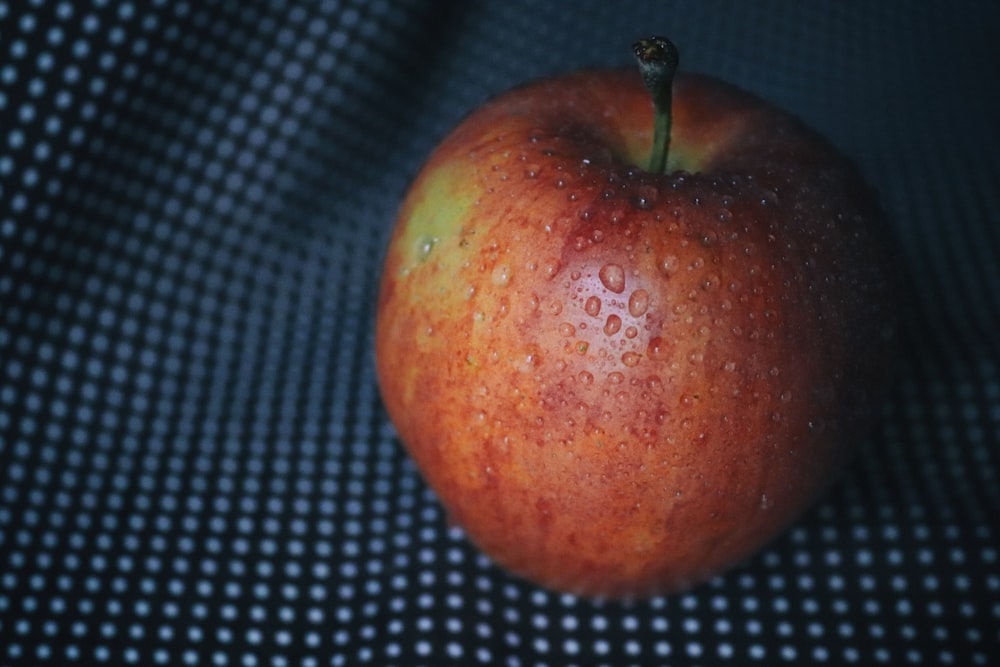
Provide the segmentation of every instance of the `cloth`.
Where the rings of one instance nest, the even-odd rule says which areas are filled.
[[[733,2],[505,2],[214,0],[0,0],[0,664],[303,665],[955,664],[1000,665],[1000,361],[996,341],[1000,323],[1000,99],[995,81],[998,10],[991,3]],[[652,33],[668,34],[681,48],[681,67],[727,79],[801,116],[854,158],[881,195],[906,274],[898,376],[885,403],[882,422],[840,483],[781,537],[740,567],[684,594],[622,605],[553,594],[506,575],[447,525],[443,511],[408,460],[380,404],[373,368],[372,325],[381,258],[401,196],[427,154],[458,120],[488,97],[531,78],[589,66],[628,65],[632,41]]]

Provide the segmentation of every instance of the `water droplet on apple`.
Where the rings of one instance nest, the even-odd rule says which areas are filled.
[[[425,261],[430,255],[437,242],[436,238],[429,236],[422,236],[417,239],[416,248],[416,255],[419,262]]]
[[[732,214],[730,210],[723,208],[716,214],[716,218],[719,222],[724,223],[728,223],[732,221]]]
[[[781,401],[786,403],[792,401],[792,393],[790,390],[786,390],[781,393],[780,397],[779,397]]]
[[[506,317],[510,312],[510,300],[506,297],[502,297],[499,304],[497,304],[497,318],[502,319]]]
[[[677,270],[679,261],[677,257],[673,255],[670,255],[660,260],[659,267],[661,272],[667,277],[671,277]]]
[[[491,275],[491,279],[494,285],[499,286],[505,286],[510,283],[512,276],[512,270],[510,266],[505,264],[501,264],[494,267]]]
[[[610,291],[616,293],[623,293],[625,286],[625,272],[621,265],[612,263],[608,263],[601,267],[599,271],[598,276],[602,284]]]
[[[818,435],[823,433],[826,428],[826,424],[824,420],[817,418],[808,421],[808,427],[811,432]]]
[[[612,372],[608,375],[608,380],[613,384],[621,384],[624,380],[624,375],[620,372],[616,371]]]
[[[638,318],[645,314],[649,306],[650,299],[647,291],[643,289],[639,289],[632,292],[629,298],[628,307],[629,313],[634,317]]]
[[[653,186],[648,185],[644,186],[640,186],[631,201],[634,206],[642,210],[649,210],[654,207],[658,199],[658,190]]]
[[[561,302],[557,301],[553,301],[548,304],[547,309],[550,314],[554,316],[558,315],[563,311],[563,306]]]
[[[585,312],[589,315],[595,317],[599,315],[601,310],[601,301],[599,297],[595,296],[590,296],[585,303]]]
[[[605,334],[610,336],[616,334],[621,329],[622,321],[620,317],[615,314],[608,315],[604,328]]]
[[[598,228],[591,230],[590,239],[593,243],[601,243],[604,239],[604,231]]]
[[[629,339],[634,339],[638,334],[638,329],[634,326],[628,326],[625,331],[625,337]]]
[[[575,335],[575,327],[571,323],[565,322],[559,325],[559,332],[561,336],[568,337]]]
[[[641,355],[634,352],[630,351],[624,353],[621,358],[622,363],[629,367],[634,367],[640,363],[641,359]]]
[[[660,360],[666,358],[668,353],[667,345],[663,338],[659,336],[651,338],[648,344],[646,353],[649,358],[653,360]]]
[[[558,259],[551,258],[545,261],[542,266],[543,273],[547,279],[551,280],[558,274],[561,268],[561,265]]]
[[[529,372],[538,367],[541,362],[541,356],[539,351],[536,346],[531,346],[523,351],[517,361],[517,369],[521,372]]]
[[[593,375],[590,371],[583,370],[578,374],[578,378],[582,384],[588,385],[592,383],[594,379]]]

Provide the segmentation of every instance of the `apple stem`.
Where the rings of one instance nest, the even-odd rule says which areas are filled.
[[[641,39],[633,45],[633,50],[643,82],[651,96],[654,107],[654,135],[648,170],[654,173],[665,173],[669,149],[671,128],[672,83],[679,63],[679,55],[676,46],[666,38],[656,36],[645,39]]]

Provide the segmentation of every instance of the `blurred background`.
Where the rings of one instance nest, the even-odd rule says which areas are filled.
[[[1000,88],[996,83],[1000,12],[989,2],[554,2],[63,0],[0,0],[0,664],[343,665],[914,664],[994,665],[1000,663],[1000,356],[996,339],[1000,321]],[[584,67],[631,64],[630,43],[654,32],[670,36],[681,48],[682,68],[725,78],[797,114],[853,157],[880,194],[906,274],[899,376],[884,407],[884,420],[840,484],[782,537],[741,567],[685,594],[629,604],[598,603],[543,591],[502,573],[447,525],[441,509],[405,455],[379,403],[371,349],[373,308],[382,252],[401,197],[426,155],[459,119],[491,96],[528,79]]]

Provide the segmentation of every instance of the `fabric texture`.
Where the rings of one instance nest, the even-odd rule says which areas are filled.
[[[379,1],[0,0],[0,664],[281,665],[1000,664],[1000,262],[1000,90],[995,83],[998,12],[991,3],[735,2],[579,3]],[[726,78],[797,114],[853,157],[883,198],[905,274],[899,374],[884,405],[882,422],[841,482],[785,534],[738,568],[684,594],[624,604],[558,596],[506,575],[447,525],[443,511],[410,463],[381,407],[373,369],[372,324],[381,257],[401,196],[427,154],[459,119],[490,96],[534,77],[590,66],[629,64],[631,41],[652,32],[669,35],[681,48],[682,68]]]

